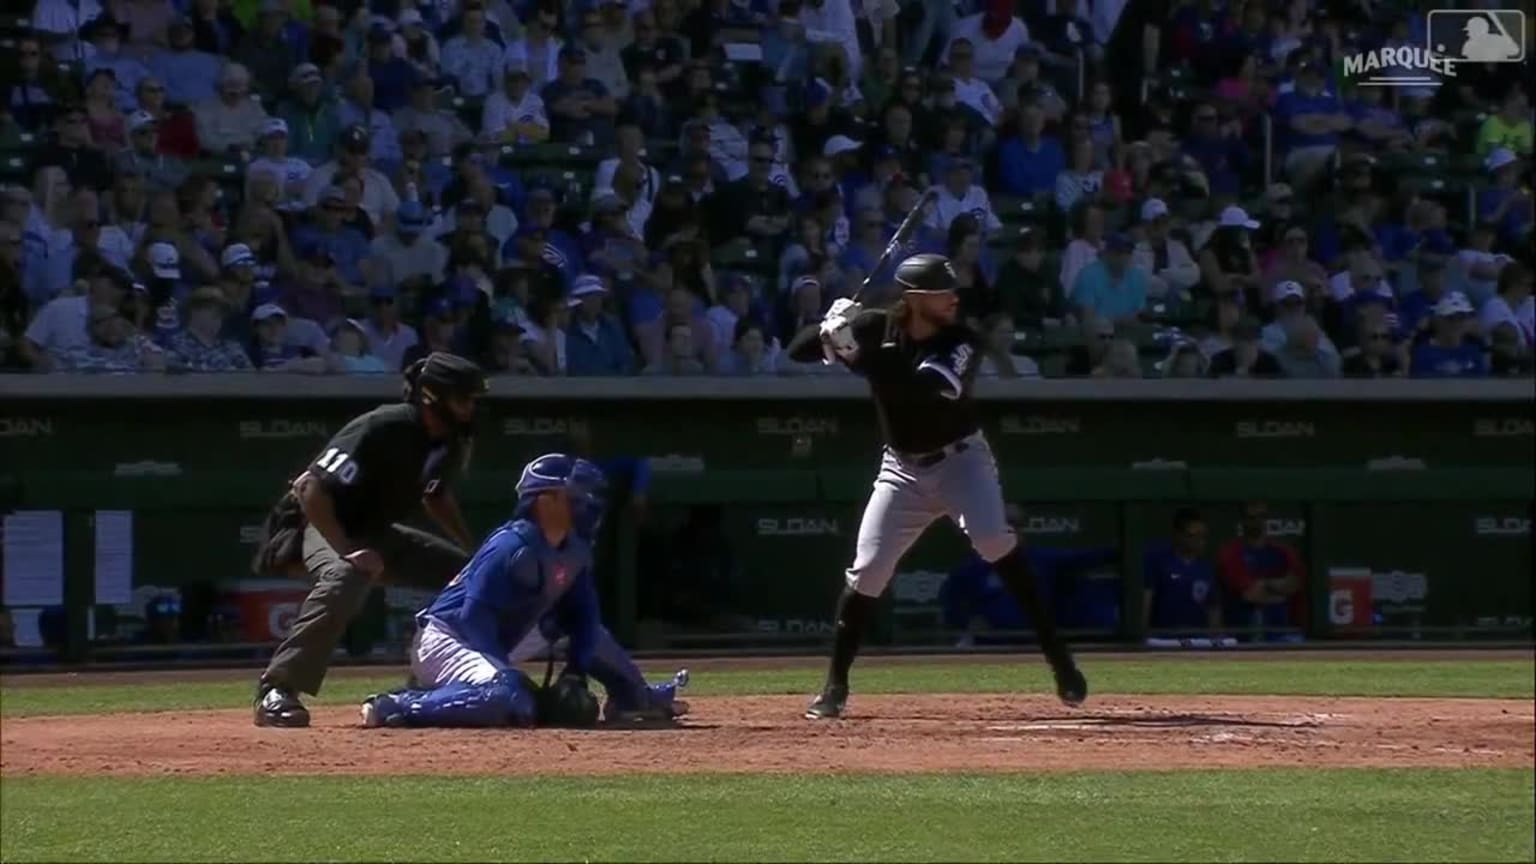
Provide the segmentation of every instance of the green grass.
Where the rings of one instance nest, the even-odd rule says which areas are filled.
[[[618,778],[244,778],[223,780],[31,778],[0,782],[0,857],[7,861],[417,860],[1213,860],[1532,860],[1532,771],[1361,770],[1287,771],[990,776],[649,776]]]
[[[1359,661],[1318,659],[1284,660],[1202,659],[1096,660],[1090,655],[1081,659],[1093,692],[1125,694],[1216,694],[1531,698],[1536,691],[1536,664],[1529,660],[1423,661],[1406,654],[1402,659]],[[232,673],[229,681],[146,684],[0,688],[0,716],[14,716],[237,707],[247,705],[253,694],[255,674]],[[865,663],[855,668],[854,689],[867,693],[942,692],[1049,692],[1050,682],[1042,662],[927,665]],[[734,670],[694,674],[689,695],[808,694],[819,685],[819,668],[781,670]],[[332,676],[319,703],[355,703],[371,693],[401,685],[402,673],[372,677]]]

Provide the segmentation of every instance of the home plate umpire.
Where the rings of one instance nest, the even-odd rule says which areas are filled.
[[[307,573],[313,587],[260,679],[254,710],[256,726],[306,727],[310,718],[297,693],[318,694],[332,654],[349,622],[360,611],[375,581],[438,590],[460,570],[474,544],[450,488],[468,463],[476,402],[486,389],[485,374],[472,362],[448,353],[431,353],[405,370],[404,402],[383,405],[351,420],[324,446],[269,513],[253,569],[259,575]],[[400,524],[422,506],[449,539]]]

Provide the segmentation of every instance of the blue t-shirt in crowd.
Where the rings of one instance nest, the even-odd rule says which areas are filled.
[[[1065,157],[1058,140],[1043,135],[1032,150],[1019,136],[1012,136],[999,142],[996,155],[998,172],[997,182],[1000,192],[1005,195],[1027,197],[1054,192],[1057,175],[1065,169]]]
[[[1127,266],[1118,279],[1114,278],[1103,259],[1087,264],[1079,273],[1073,287],[1070,299],[1074,305],[1088,307],[1098,317],[1118,319],[1134,316],[1142,311],[1145,306],[1147,294],[1145,272],[1137,268]]]
[[[1427,378],[1483,377],[1488,374],[1487,358],[1481,346],[1473,342],[1465,342],[1453,348],[1445,348],[1430,342],[1424,342],[1415,347],[1412,352],[1410,372],[1413,377]]]
[[[1341,107],[1337,98],[1324,92],[1310,96],[1295,91],[1283,95],[1278,99],[1274,109],[1276,121],[1284,135],[1283,139],[1289,148],[1338,145],[1338,133],[1312,134],[1300,131],[1291,126],[1291,121],[1300,116],[1341,113]]]

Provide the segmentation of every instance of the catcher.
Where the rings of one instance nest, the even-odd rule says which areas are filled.
[[[517,486],[518,506],[513,518],[491,534],[463,569],[417,618],[418,630],[411,654],[412,677],[423,689],[406,689],[372,696],[361,705],[362,721],[366,727],[475,727],[592,726],[599,720],[599,704],[586,685],[602,630],[588,544],[575,532],[572,502],[578,460],[563,454],[547,454],[526,465]],[[556,681],[539,686],[507,662],[514,649],[545,622],[568,636],[568,666]]]

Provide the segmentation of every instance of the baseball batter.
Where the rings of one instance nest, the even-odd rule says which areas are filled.
[[[848,676],[871,614],[905,553],[932,522],[946,515],[956,522],[1034,623],[1041,648],[1054,673],[1058,697],[1070,706],[1086,699],[1087,683],[1057,632],[1051,612],[1040,602],[1029,563],[1008,521],[995,460],[979,426],[971,395],[981,337],[957,320],[956,275],[945,257],[924,253],[903,260],[894,275],[902,296],[891,308],[865,310],[849,299],[836,300],[820,324],[807,327],[794,338],[788,351],[797,362],[840,362],[869,381],[886,446],[860,526],[855,556],[837,605],[834,647],[824,688],[805,713],[810,720],[842,716],[850,688]]]

